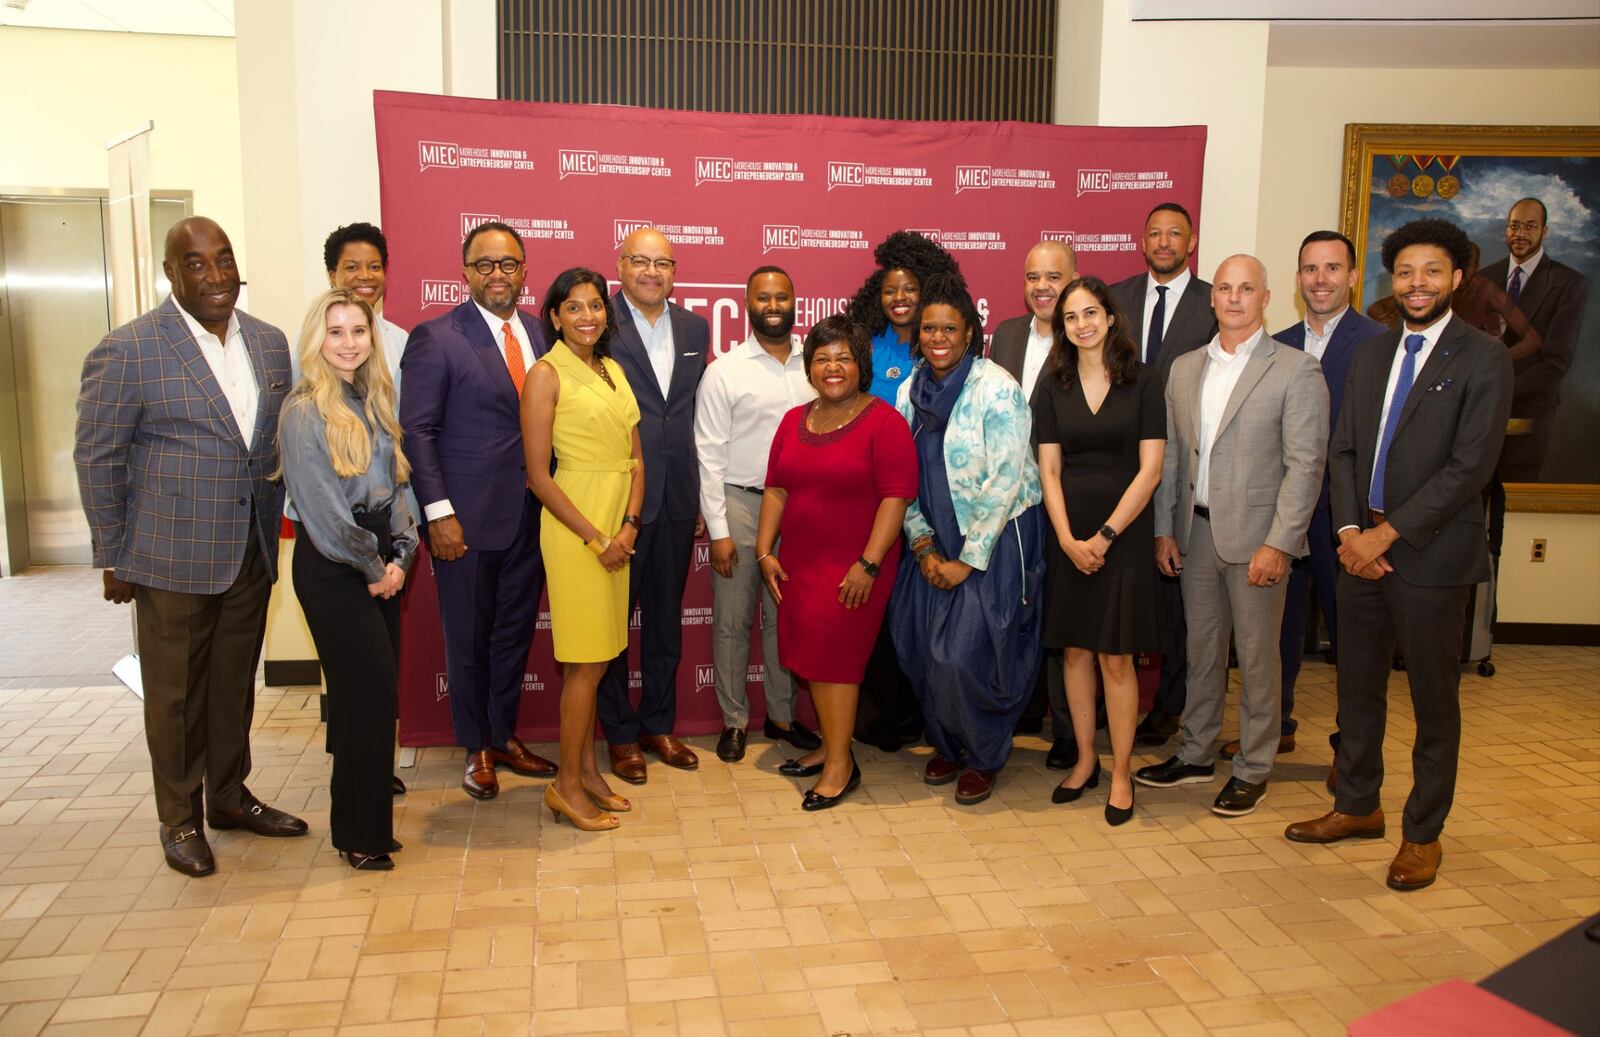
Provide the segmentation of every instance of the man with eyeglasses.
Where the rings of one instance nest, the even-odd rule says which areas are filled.
[[[696,391],[706,367],[710,333],[706,320],[670,302],[676,266],[671,243],[659,230],[645,226],[624,238],[616,266],[621,287],[612,300],[618,326],[611,345],[613,358],[621,364],[639,405],[646,488],[630,570],[630,602],[639,606],[641,627],[641,692],[637,707],[631,701],[627,650],[612,663],[598,689],[598,713],[609,747],[613,772],[624,781],[640,785],[648,779],[642,750],[649,750],[670,766],[693,771],[699,766],[696,754],[673,735],[676,709],[676,679],[682,652],[681,604],[697,529],[699,474],[694,429]]]
[[[444,636],[452,722],[457,741],[467,752],[462,788],[475,799],[488,800],[498,795],[497,766],[527,777],[554,777],[557,765],[529,751],[514,732],[526,660],[533,637],[544,574],[538,543],[539,505],[527,485],[520,420],[520,395],[527,372],[548,347],[537,315],[517,307],[526,274],[524,246],[516,230],[501,222],[488,222],[470,231],[463,242],[463,272],[472,297],[444,316],[420,325],[412,332],[401,364],[405,386],[399,408],[416,496],[422,508],[437,587]]]

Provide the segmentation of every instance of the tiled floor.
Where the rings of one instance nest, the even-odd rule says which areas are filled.
[[[1101,820],[1105,786],[1075,806],[1052,807],[1040,740],[1022,739],[993,800],[968,810],[918,780],[927,749],[894,757],[862,750],[863,790],[834,812],[801,814],[796,785],[774,773],[782,754],[759,739],[742,765],[721,765],[704,738],[698,774],[655,768],[619,832],[586,836],[538,811],[539,784],[509,776],[499,800],[477,804],[461,791],[455,750],[426,750],[395,812],[404,850],[393,873],[350,873],[327,844],[327,768],[312,689],[265,689],[258,703],[253,790],[312,822],[311,836],[290,841],[214,832],[218,874],[188,881],[165,868],[157,844],[138,700],[108,678],[69,677],[87,658],[60,618],[80,611],[82,575],[62,569],[49,578],[75,597],[56,612],[43,581],[0,580],[6,657],[19,646],[37,661],[0,685],[0,1034],[479,1033],[797,1034],[1340,1033],[1350,1018],[1445,978],[1478,979],[1600,907],[1600,650],[1504,647],[1495,679],[1465,678],[1463,771],[1439,883],[1420,894],[1391,894],[1382,879],[1397,839],[1318,848],[1283,841],[1283,824],[1324,811],[1332,670],[1311,664],[1301,681],[1302,748],[1283,758],[1263,809],[1238,822],[1205,811],[1216,786],[1140,792],[1136,821],[1113,832]],[[1398,812],[1408,768],[1409,708],[1396,682],[1385,808]]]

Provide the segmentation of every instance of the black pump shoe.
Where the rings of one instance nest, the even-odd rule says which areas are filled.
[[[395,865],[388,853],[372,855],[340,850],[339,854],[341,858],[345,859],[353,870],[373,870],[382,871],[393,870]]]
[[[392,780],[391,789],[392,795],[398,796],[405,795],[407,791],[407,787],[401,778],[397,775],[393,775]]]
[[[1052,793],[1052,803],[1061,804],[1076,801],[1082,795],[1085,790],[1097,788],[1100,780],[1101,770],[1100,760],[1096,758],[1093,772],[1084,785],[1075,788],[1067,787],[1064,783],[1056,787]]]
[[[814,789],[806,791],[803,796],[802,809],[806,811],[817,811],[831,808],[835,806],[852,791],[859,786],[861,777],[859,766],[852,761],[852,773],[850,779],[838,794],[832,796],[828,796],[818,793]]]
[[[1103,812],[1107,824],[1113,827],[1121,826],[1132,818],[1134,811],[1137,783],[1131,783],[1130,802],[1126,808],[1115,807],[1109,803],[1109,797]]]
[[[389,848],[389,853],[398,852],[404,849],[403,843],[391,837]]]
[[[777,768],[780,774],[791,777],[812,777],[821,773],[823,766],[821,762],[809,765],[802,764],[798,759],[788,759]]]

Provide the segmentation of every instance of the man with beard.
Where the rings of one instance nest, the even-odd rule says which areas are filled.
[[[820,747],[820,739],[794,719],[794,680],[778,663],[776,604],[764,589],[754,547],[770,448],[778,425],[786,412],[816,396],[804,368],[801,338],[790,335],[795,319],[794,289],[789,275],[778,266],[761,266],[747,279],[746,304],[751,336],[708,368],[697,393],[694,429],[700,476],[700,509],[706,525],[713,571],[713,658],[715,687],[725,726],[717,746],[718,758],[732,763],[744,758],[750,710],[746,692],[751,626],[759,601],[765,680],[766,717],[763,734],[809,751]]]
[[[1337,689],[1340,729],[1334,810],[1316,819],[1289,825],[1284,835],[1295,842],[1329,843],[1347,838],[1382,838],[1386,826],[1380,803],[1389,670],[1397,642],[1404,660],[1417,724],[1412,757],[1414,784],[1405,807],[1401,848],[1388,870],[1387,883],[1394,890],[1417,890],[1433,883],[1442,855],[1440,835],[1453,798],[1460,740],[1459,661],[1464,611],[1472,585],[1488,578],[1490,569],[1481,496],[1500,453],[1512,399],[1513,367],[1504,345],[1451,315],[1451,299],[1469,259],[1470,243],[1460,228],[1439,219],[1408,222],[1385,239],[1381,252],[1403,314],[1403,324],[1358,346],[1330,449],[1331,505],[1342,569],[1337,590],[1340,632]]]
[[[1133,276],[1110,287],[1122,310],[1143,362],[1156,370],[1164,388],[1175,357],[1207,345],[1219,328],[1212,307],[1210,283],[1192,276],[1188,264],[1199,243],[1188,211],[1175,202],[1157,204],[1147,216],[1141,246],[1148,273]],[[1188,679],[1184,606],[1178,579],[1162,572],[1159,579],[1158,607],[1163,649],[1162,667],[1153,706],[1136,730],[1137,745],[1162,746],[1176,733],[1185,704]]]

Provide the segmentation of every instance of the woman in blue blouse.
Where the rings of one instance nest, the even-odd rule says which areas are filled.
[[[987,799],[1011,748],[1013,730],[1032,693],[1041,656],[1042,588],[1044,571],[1040,482],[1029,439],[1032,422],[1028,403],[1016,381],[998,365],[984,358],[981,320],[962,280],[945,275],[924,282],[916,318],[918,362],[912,378],[899,389],[897,407],[911,425],[919,460],[919,491],[903,523],[917,564],[900,568],[890,620],[900,661],[921,702],[927,738],[936,751],[923,776],[929,786],[957,780],[956,802],[971,805]]]

